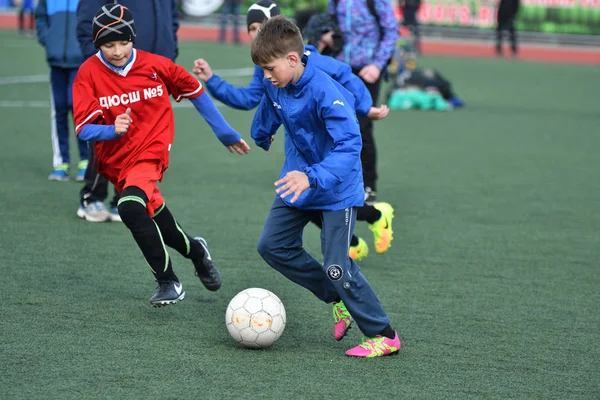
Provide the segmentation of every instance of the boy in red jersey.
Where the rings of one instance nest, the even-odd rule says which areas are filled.
[[[100,9],[93,20],[94,45],[101,51],[89,58],[80,68],[73,86],[73,93],[76,133],[80,139],[95,141],[98,161],[98,171],[114,184],[122,196],[117,207],[124,223],[130,230],[155,276],[159,286],[149,302],[155,306],[173,304],[183,299],[185,293],[172,267],[170,258],[165,246],[171,247],[193,262],[197,275],[208,290],[215,291],[221,287],[220,274],[214,265],[204,239],[192,237],[185,233],[170,213],[157,186],[168,166],[170,149],[174,136],[174,120],[169,94],[177,101],[187,97],[211,127],[220,141],[233,153],[248,154],[249,147],[236,131],[229,126],[199,82],[181,67],[164,57],[134,49],[135,27],[132,13],[120,4],[107,4]]]

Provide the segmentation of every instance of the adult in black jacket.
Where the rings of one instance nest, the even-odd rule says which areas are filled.
[[[178,51],[177,33],[179,26],[179,18],[175,0],[114,0],[113,3],[117,3],[126,7],[136,16],[135,21],[137,33],[134,47],[146,51],[167,57],[172,60],[176,58]],[[80,206],[77,212],[77,216],[90,222],[121,221],[116,207],[119,197],[116,191],[108,211],[104,204],[108,194],[108,182],[104,177],[97,173],[97,168],[93,143],[90,143],[89,161],[84,180],[85,184],[80,193]],[[111,2],[111,0],[80,0],[77,9],[77,37],[84,56],[87,58],[97,53],[98,49],[94,46],[92,34],[92,21],[97,11],[104,5]]]
[[[403,16],[402,24],[410,29],[413,35],[414,41],[414,46],[417,53],[421,54],[420,33],[419,24],[417,16],[418,11],[421,6],[421,0],[400,0],[398,4]]]
[[[517,16],[520,4],[520,0],[500,0],[497,15],[497,38],[496,49],[498,56],[503,56],[502,44],[504,31],[508,31],[510,38],[511,48],[513,56],[517,56],[518,51],[517,46],[517,38],[514,23]]]

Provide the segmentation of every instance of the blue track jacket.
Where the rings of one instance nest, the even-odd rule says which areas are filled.
[[[76,32],[76,25],[77,23],[75,11],[79,0],[40,0],[35,10],[36,26],[36,32],[39,43],[46,49],[46,58],[50,66],[64,68],[78,68],[84,60],[82,52],[77,41]]]
[[[367,115],[370,109],[373,105],[372,97],[361,79],[354,75],[350,66],[331,57],[321,55],[316,48],[310,45],[305,45],[305,54],[313,65],[326,73],[343,86],[354,95],[355,101],[354,105],[357,114],[363,115]],[[250,110],[256,107],[261,100],[264,93],[263,83],[264,77],[261,67],[255,66],[255,70],[252,78],[247,87],[236,87],[227,82],[215,73],[205,84],[205,86],[213,97],[230,107],[243,110]]]
[[[301,171],[307,174],[311,187],[301,195],[294,205],[289,202],[293,196],[289,196],[282,200],[291,207],[308,210],[339,210],[364,204],[362,169],[360,158],[362,140],[354,108],[354,98],[352,94],[314,65],[312,57],[308,57],[305,69],[297,83],[288,85],[282,89],[275,87],[267,80],[263,80],[265,93],[256,112],[251,128],[251,135],[257,145],[267,151],[270,147],[270,138],[283,123],[285,130],[285,160],[280,177],[293,170]]]

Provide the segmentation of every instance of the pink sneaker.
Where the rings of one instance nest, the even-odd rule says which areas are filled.
[[[350,314],[346,307],[342,301],[333,304],[333,314],[335,323],[334,328],[334,334],[335,340],[339,341],[344,338],[350,328],[352,323],[352,319]]]
[[[364,337],[361,344],[348,350],[345,354],[348,356],[353,357],[370,358],[395,354],[398,354],[401,347],[401,343],[396,331],[394,339],[390,339],[381,335],[371,338]]]

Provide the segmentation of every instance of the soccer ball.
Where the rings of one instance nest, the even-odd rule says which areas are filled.
[[[226,325],[229,332],[233,339],[243,346],[249,348],[266,348],[270,346],[280,337],[284,330],[286,323],[286,314],[285,309],[280,299],[274,294],[266,289],[256,288],[249,288],[238,293],[230,302],[227,308],[226,315]]]

